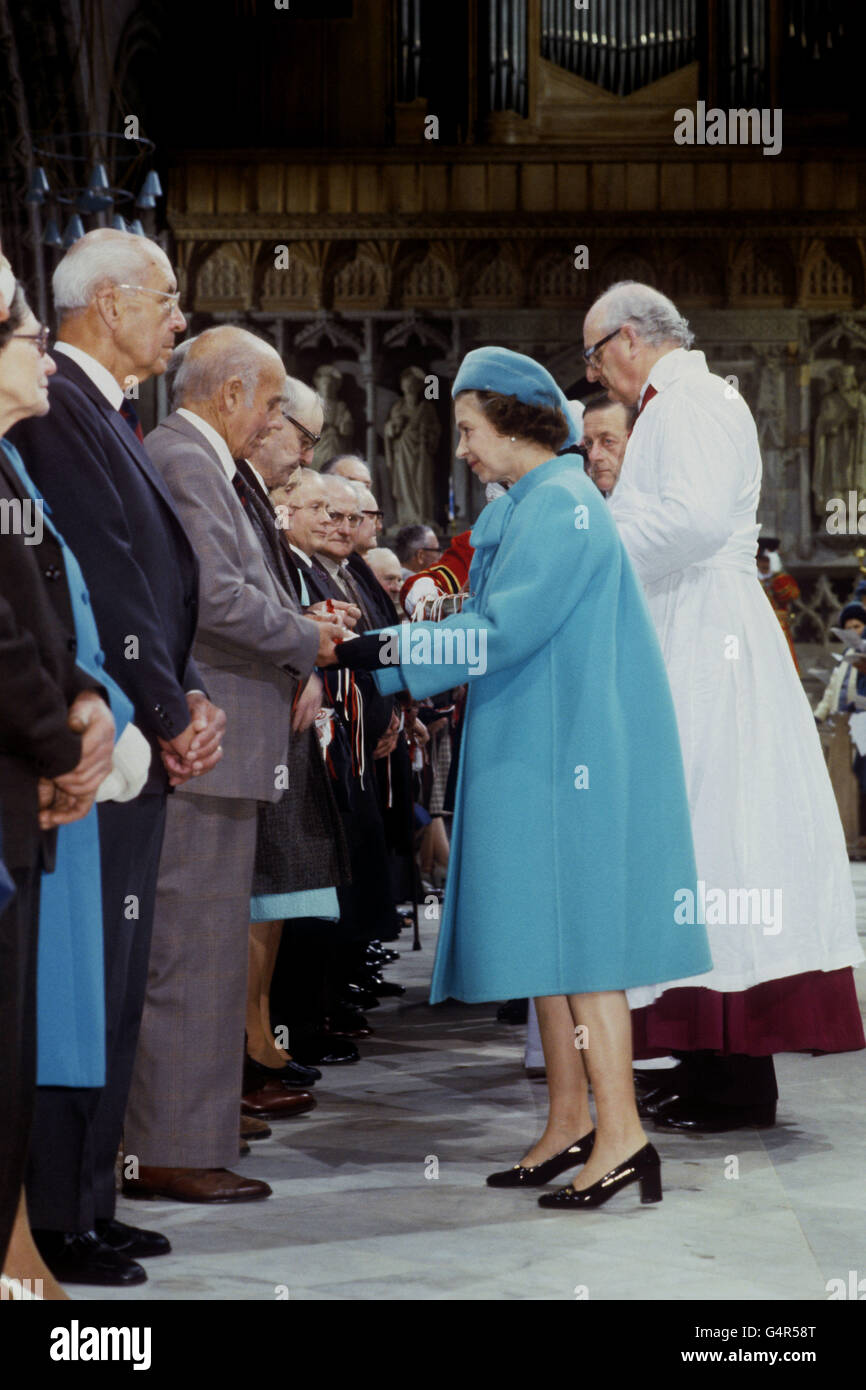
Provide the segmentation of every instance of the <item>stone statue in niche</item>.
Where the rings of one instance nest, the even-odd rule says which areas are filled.
[[[766,531],[778,535],[782,527],[781,518],[785,515],[787,498],[786,494],[784,468],[786,453],[786,401],[784,361],[781,350],[770,348],[754,349],[758,365],[757,397],[754,408],[762,457],[764,465],[760,517]]]
[[[441,433],[441,428],[435,406],[424,397],[425,373],[418,366],[409,366],[400,376],[402,398],[394,403],[388,415],[384,431],[385,457],[399,525],[432,521],[434,504],[434,461]]]
[[[316,369],[313,378],[314,388],[322,399],[324,420],[322,434],[313,454],[313,467],[320,469],[322,465],[335,455],[351,452],[354,439],[354,422],[349,408],[339,395],[343,374],[334,366],[325,364]]]
[[[850,489],[866,495],[866,395],[860,388],[855,367],[850,363],[832,368],[830,375],[831,384],[822,399],[817,418],[815,430],[812,488],[815,506],[820,518],[826,518],[828,498],[840,497],[846,500]]]

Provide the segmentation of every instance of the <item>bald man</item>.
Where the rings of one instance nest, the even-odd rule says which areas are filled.
[[[201,568],[200,613],[196,652],[205,682],[228,712],[225,752],[208,785],[185,784],[171,800],[160,872],[149,987],[125,1128],[127,1194],[199,1202],[247,1201],[270,1195],[267,1185],[231,1172],[238,1151],[238,1107],[242,1086],[249,914],[256,844],[258,803],[279,800],[291,730],[309,728],[319,707],[321,688],[312,668],[333,662],[337,625],[305,619],[272,574],[236,487],[237,459],[250,455],[280,420],[287,376],[277,353],[266,343],[240,327],[220,326],[204,331],[185,353],[174,384],[179,407],[147,437],[148,454],[173,499],[198,555]]]
[[[372,473],[366,462],[358,455],[336,455],[321,466],[320,472],[324,475],[334,475],[370,488],[372,484]]]
[[[402,584],[402,567],[399,560],[394,552],[388,548],[380,546],[369,552],[366,558],[369,566],[381,586],[389,596],[396,610]]]
[[[79,560],[88,588],[109,673],[134,704],[134,720],[151,745],[150,775],[141,795],[123,804],[107,800],[98,807],[106,974],[106,1083],[103,1089],[39,1088],[28,1178],[28,1206],[38,1245],[51,1270],[65,1282],[123,1286],[147,1279],[138,1258],[166,1252],[168,1241],[115,1221],[115,1168],[146,983],[157,874],[169,785],[197,779],[217,763],[225,715],[204,695],[205,683],[192,658],[198,599],[197,559],[172,499],[143,450],[132,400],[142,382],[165,371],[177,333],[185,328],[173,267],[155,241],[105,228],[80,238],[57,264],[51,283],[59,324],[47,416],[22,422],[10,435],[51,510],[54,523]]]

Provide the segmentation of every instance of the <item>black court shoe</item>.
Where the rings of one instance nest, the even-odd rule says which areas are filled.
[[[614,1193],[635,1182],[640,1182],[641,1202],[645,1204],[660,1202],[662,1198],[662,1189],[659,1156],[652,1143],[648,1143],[623,1163],[611,1170],[594,1184],[580,1192],[569,1186],[539,1197],[538,1203],[541,1207],[557,1210],[573,1210],[598,1207],[606,1202]]]
[[[487,1186],[501,1188],[530,1187],[543,1185],[566,1170],[586,1162],[592,1150],[595,1134],[595,1129],[584,1137],[550,1159],[528,1167],[517,1164],[509,1169],[493,1173],[486,1178]]]

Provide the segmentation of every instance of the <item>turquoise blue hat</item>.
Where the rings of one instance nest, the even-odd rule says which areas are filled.
[[[561,447],[566,448],[579,442],[581,435],[575,425],[566,397],[546,368],[529,356],[497,346],[489,346],[470,351],[463,359],[452,387],[452,399],[461,391],[489,391],[504,395],[513,395],[522,402],[559,409],[563,414],[569,426],[569,436]]]

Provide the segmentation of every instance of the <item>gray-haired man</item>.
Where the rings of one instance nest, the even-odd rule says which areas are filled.
[[[143,449],[129,391],[166,368],[176,334],[185,328],[173,268],[157,243],[123,232],[103,228],[80,238],[57,264],[52,283],[59,324],[47,415],[24,421],[10,434],[51,509],[52,520],[82,565],[109,673],[134,703],[136,723],[152,745],[151,771],[141,795],[125,803],[103,802],[98,809],[106,976],[106,1081],[103,1088],[39,1087],[27,1184],[29,1213],[37,1242],[50,1269],[64,1282],[127,1286],[147,1279],[138,1258],[167,1252],[169,1244],[162,1236],[126,1226],[115,1219],[115,1163],[132,1069],[146,980],[154,898],[169,783],[196,777],[218,760],[224,714],[203,695],[203,681],[191,658],[197,615],[198,573],[196,558],[170,496]]]
[[[226,709],[228,718],[224,755],[203,795],[189,784],[171,799],[159,879],[150,979],[125,1129],[128,1196],[159,1195],[192,1202],[244,1201],[269,1196],[268,1185],[239,1177],[229,1167],[238,1154],[238,1106],[241,1093],[249,919],[259,802],[277,801],[284,781],[296,682],[305,688],[295,704],[295,728],[309,728],[319,707],[320,686],[312,668],[332,662],[340,628],[300,617],[272,575],[233,481],[237,464],[280,419],[286,375],[277,353],[268,345],[243,329],[226,326],[205,330],[185,353],[173,390],[182,404],[147,437],[148,452],[171,494],[199,558],[201,581],[196,657],[208,686]]]
[[[639,409],[610,508],[645,591],[667,666],[678,720],[699,876],[707,897],[690,920],[706,921],[714,965],[712,974],[678,981],[653,1003],[657,988],[631,992],[635,1052],[646,1057],[673,1050],[686,1058],[680,1068],[664,1073],[666,1095],[643,1103],[659,1128],[695,1133],[774,1124],[777,1095],[772,1056],[775,1051],[844,1051],[865,1045],[850,966],[861,960],[845,842],[814,720],[775,614],[756,578],[757,509],[762,467],[755,421],[734,380],[710,373],[703,352],[689,350],[694,336],[673,302],[648,285],[620,281],[593,303],[584,323],[586,375],[605,387],[612,399]]]

